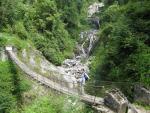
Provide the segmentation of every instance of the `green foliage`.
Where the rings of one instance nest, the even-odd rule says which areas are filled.
[[[142,1],[130,1],[128,4],[124,5],[117,5],[115,4],[108,7],[100,16],[102,25],[99,35],[100,38],[96,48],[93,54],[96,58],[92,61],[91,68],[91,73],[99,82],[100,84],[100,80],[115,81],[126,81],[129,83],[140,82],[146,86],[144,87],[148,87],[150,86],[149,69],[150,59],[149,61],[150,54],[149,49],[149,21],[150,23],[149,16],[149,2],[146,0]],[[132,93],[128,90],[130,90],[130,86],[125,87],[124,85],[117,85],[122,88],[125,93],[126,94],[131,96]]]
[[[103,0],[106,6],[109,6],[114,4],[115,3],[119,3],[117,4],[123,5],[129,2],[131,0]]]
[[[54,1],[50,1],[44,0],[45,1],[40,1],[34,4],[33,7],[35,7],[36,12],[33,14],[31,14],[35,16],[32,16],[34,20],[33,23],[34,28],[41,34],[39,35],[43,35],[44,36],[40,36],[33,39],[37,48],[37,49],[41,50],[44,56],[50,61],[59,66],[64,59],[64,58],[69,57],[64,54],[66,52],[67,52],[71,53],[73,50],[73,46],[71,43],[70,35],[68,33],[65,29],[64,26],[63,22],[60,19],[60,15],[57,11],[56,5]],[[42,37],[41,39],[39,38]],[[69,55],[70,57],[70,54]]]
[[[31,105],[32,106],[27,106],[23,112],[21,113],[48,113],[48,112],[52,113],[56,113],[56,111],[55,106],[56,108],[55,103],[53,107],[53,105],[49,98],[47,97],[45,97],[41,99],[34,101],[36,102]],[[58,111],[60,110],[58,109],[57,109]],[[56,103],[59,104],[60,104],[60,103]],[[61,102],[61,100],[59,101]]]
[[[28,40],[22,40],[19,38],[18,37],[18,36],[11,34],[4,33],[0,33],[0,47],[5,47],[3,46],[10,45],[14,46],[19,50],[20,50],[27,47],[29,45],[27,44],[31,42]]]
[[[22,82],[24,80],[21,80],[18,72],[15,66],[10,62],[0,62],[0,112],[5,113],[9,112],[10,108],[11,109],[21,102],[21,96],[22,92],[27,90],[29,86],[29,85],[26,84],[28,83]]]
[[[0,29],[2,29],[2,27],[7,26],[7,24],[13,25],[14,20],[16,15],[15,14],[15,9],[17,2],[17,0],[1,0],[0,3],[0,16],[1,14],[0,19]]]
[[[10,108],[15,106],[15,98],[13,94],[12,93],[14,89],[14,87],[11,79],[13,75],[11,74],[9,68],[10,70],[9,65],[9,63],[6,63],[0,62],[0,91],[1,89],[0,94],[0,112],[4,112],[5,113],[9,108],[10,110]]]
[[[75,0],[63,0],[65,1],[56,0],[57,6],[57,7],[63,11],[63,13],[62,18],[65,23],[67,26],[67,28],[72,29],[78,28],[79,24],[79,18],[80,20],[79,16],[79,13],[81,13],[82,6],[83,2],[83,0],[73,1]]]
[[[85,22],[85,18],[87,18],[87,9],[90,3],[94,1],[97,1],[95,0],[55,0],[57,5],[57,7],[61,13],[61,20],[65,23],[65,27],[73,39],[77,40],[79,36],[77,35],[80,33],[80,29],[86,26],[87,28],[87,22]]]
[[[88,27],[87,22],[84,20],[87,16],[87,6],[92,2],[97,0],[94,0],[62,0],[37,0],[39,1],[33,0],[1,0],[0,5],[0,15],[1,13],[0,21],[0,27],[1,25],[0,31],[6,32],[8,33],[17,35],[20,39],[27,40],[32,40],[32,41],[35,45],[43,54],[47,59],[56,65],[60,65],[65,58],[69,58],[72,57],[73,49],[75,47],[75,43],[78,39],[81,28],[86,29],[88,29],[85,27]],[[14,44],[18,47],[17,48],[21,49],[21,44]]]
[[[147,35],[150,35],[150,22],[149,20],[150,16],[148,12],[150,11],[150,6],[149,8],[150,3],[150,2],[149,2],[145,0],[145,1],[138,2],[137,1],[135,5],[132,4],[132,2],[125,8],[129,9],[127,10],[125,16],[128,16],[130,19],[129,24],[132,25],[131,27],[133,31],[134,32],[138,32],[143,33],[144,37],[147,33]]]
[[[0,37],[0,47],[4,47],[5,43],[6,45],[7,40],[1,36]]]
[[[57,97],[53,95],[46,95],[48,96],[41,97],[36,99],[29,105],[24,106],[23,109],[22,109],[17,112],[17,110],[12,110],[11,113],[93,113],[93,112],[90,108],[86,109],[84,104],[80,102],[79,103],[77,99],[73,97],[68,97],[70,98],[65,97],[62,95],[57,95]],[[55,102],[54,100],[55,97]]]
[[[23,22],[17,22],[14,26],[13,30],[15,30],[13,32],[18,35],[21,39],[27,39],[28,38],[28,34],[24,26]]]
[[[73,33],[68,33],[68,30],[65,29],[65,24],[62,20],[61,12],[58,12],[58,8],[57,9],[55,0],[50,1],[48,0],[41,0],[35,1],[25,0],[27,1],[17,0],[14,1],[10,0],[2,0],[0,3],[0,14],[2,15],[0,18],[0,24],[1,28],[0,31],[1,31],[17,35],[20,39],[27,40],[32,40],[32,41],[35,45],[43,54],[48,60],[57,65],[60,65],[64,59],[65,58],[71,57],[73,51],[74,43],[73,45],[74,40],[72,40],[71,36],[69,35]],[[77,16],[73,16],[73,14],[66,15],[65,19],[71,17],[70,21],[75,22],[76,22]],[[17,43],[16,45],[20,50],[22,45]],[[69,9],[65,10],[70,13]],[[59,10],[63,10],[64,9],[59,9]],[[39,38],[42,37],[41,39]]]

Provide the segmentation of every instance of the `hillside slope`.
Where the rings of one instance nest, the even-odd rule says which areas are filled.
[[[99,40],[94,50],[92,55],[95,57],[92,61],[92,63],[90,67],[91,73],[93,79],[91,80],[96,80],[96,84],[99,85],[104,83],[100,81],[110,81],[112,85],[113,84],[112,82],[119,87],[123,90],[125,94],[129,95],[129,96],[131,100],[133,99],[132,94],[133,87],[132,86],[140,83],[144,85],[145,87],[149,88],[150,86],[150,77],[149,79],[150,72],[149,67],[150,69],[150,44],[149,46],[150,38],[150,13],[149,15],[150,7],[150,2],[146,0],[139,1],[137,0],[133,0],[135,1],[130,1],[127,3],[123,5],[123,4],[120,5],[116,2],[112,5],[106,7],[103,12],[99,15],[101,23],[101,28],[99,31]],[[118,83],[115,84],[115,82],[120,82]]]

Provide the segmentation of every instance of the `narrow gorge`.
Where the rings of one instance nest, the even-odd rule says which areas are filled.
[[[66,0],[62,1],[56,0],[12,0],[8,1],[2,0],[0,3],[0,14],[2,15],[0,18],[0,82],[0,113],[82,113],[149,113],[150,98],[149,59],[150,55],[149,42],[149,8],[150,2],[146,0],[110,0]],[[89,76],[89,80],[85,76],[86,72]],[[86,83],[82,83],[84,77]]]

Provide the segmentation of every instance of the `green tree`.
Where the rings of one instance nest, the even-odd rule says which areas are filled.
[[[147,16],[149,11],[149,6],[148,8],[149,2],[146,0],[143,1],[131,1],[124,5],[115,4],[108,7],[103,11],[105,12],[101,12],[100,18],[101,18],[102,25],[99,36],[100,38],[96,48],[93,54],[96,58],[92,61],[91,68],[91,75],[96,76],[95,78],[98,84],[100,84],[101,79],[102,80],[119,82],[124,81],[128,82],[128,86],[126,88],[125,86],[120,84],[116,86],[121,88],[124,92],[132,101],[132,93],[130,87],[134,84],[132,83],[138,82],[145,85],[145,87],[149,87],[150,85],[149,80],[150,80],[148,76],[149,74],[149,69],[148,69],[150,62],[148,59],[149,56],[150,58],[149,45],[147,42],[149,42],[149,22],[149,16]]]

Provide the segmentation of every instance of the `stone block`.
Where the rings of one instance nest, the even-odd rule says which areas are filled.
[[[126,111],[128,107],[128,102],[125,96],[117,89],[113,89],[113,90],[108,91],[106,97],[104,99],[104,104],[114,110],[115,112],[120,113],[126,113]]]

